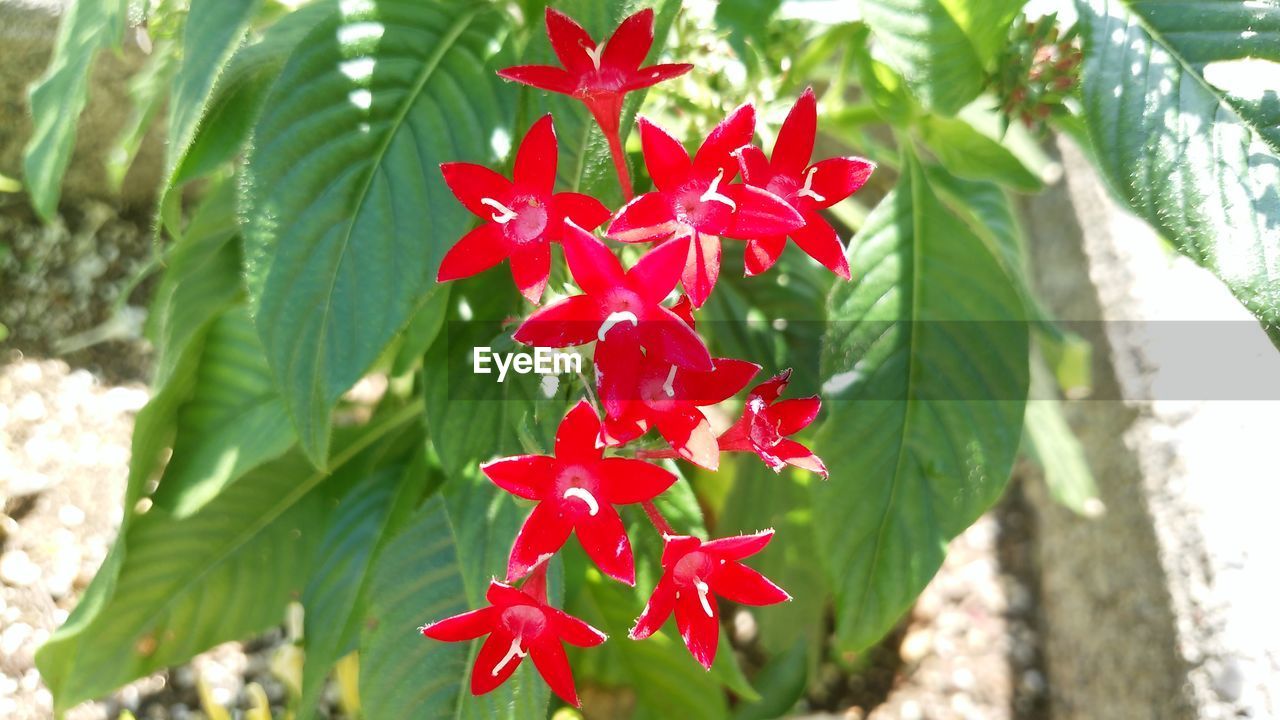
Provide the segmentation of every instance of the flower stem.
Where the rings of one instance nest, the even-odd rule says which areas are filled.
[[[624,151],[621,142],[619,132],[615,130],[605,134],[625,200],[629,202],[633,198],[634,194]]]
[[[638,459],[676,459],[680,457],[673,449],[636,449],[634,458]]]
[[[677,535],[675,531],[655,505],[652,500],[644,501],[641,504],[648,518],[658,532],[664,536]]]

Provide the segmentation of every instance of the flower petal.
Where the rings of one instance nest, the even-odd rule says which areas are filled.
[[[524,137],[518,149],[514,163],[513,178],[515,185],[525,191],[544,196],[550,196],[554,190],[557,164],[557,140],[551,115],[547,114],[534,123]]]
[[[759,397],[767,404],[773,403],[785,389],[789,383],[792,370],[788,368],[755,387],[751,390],[750,395]]]
[[[496,580],[491,580],[486,592],[486,600],[493,606],[504,609],[511,606],[531,604],[532,598],[523,589],[514,587],[506,583]]]
[[[850,156],[826,159],[813,164],[811,190],[823,198],[822,202],[815,202],[818,207],[827,208],[846,198],[861,188],[866,182],[876,167],[875,163],[863,158]]]
[[[669,363],[695,371],[708,371],[714,367],[708,350],[699,335],[670,310],[659,306],[650,308],[639,329],[644,347]]]
[[[654,37],[654,12],[650,7],[628,16],[619,26],[607,42],[602,57],[601,66],[624,71],[638,69],[650,50]]]
[[[499,610],[491,606],[465,612],[424,626],[420,630],[425,637],[446,642],[454,642],[471,640],[492,631],[498,621]]]
[[[646,302],[656,304],[664,300],[676,286],[681,277],[689,250],[689,240],[685,237],[665,242],[644,254],[626,274],[625,282],[628,288],[640,295]]]
[[[514,190],[511,182],[500,174],[484,166],[463,162],[447,162],[440,165],[441,172],[446,183],[454,195],[468,210],[487,221],[492,219],[495,209],[481,201],[488,199],[504,204],[509,203]]]
[[[718,646],[719,633],[718,604],[714,595],[708,592],[703,598],[691,588],[685,588],[676,599],[674,611],[682,639],[696,661],[709,670],[713,664]],[[703,606],[703,599],[712,612],[708,614]]]
[[[774,534],[774,530],[771,528],[754,533],[715,539],[702,544],[702,549],[726,560],[740,560],[757,553],[767,546]]]
[[[821,216],[813,212],[804,212],[806,225],[791,232],[791,236],[802,250],[821,264],[846,280],[850,279],[851,275],[845,249],[833,227]]]
[[[677,480],[676,476],[659,466],[649,462],[629,458],[613,457],[605,459],[597,466],[601,490],[602,500],[612,504],[628,504],[648,501],[669,489]]]
[[[565,347],[581,345],[594,341],[601,321],[598,305],[594,299],[585,295],[569,297],[540,309],[525,319],[512,337],[517,341],[531,346],[546,347]]]
[[[635,243],[659,241],[670,237],[681,228],[665,195],[657,191],[638,196],[626,204],[617,214],[607,228],[606,235],[615,240],[626,243]]]
[[[584,292],[590,295],[601,295],[607,293],[622,283],[625,276],[618,260],[606,245],[589,232],[567,221],[563,238],[566,261],[575,281]]]
[[[661,191],[668,192],[678,189],[688,178],[691,168],[690,158],[683,144],[658,125],[640,116],[637,121],[645,164],[656,188]]]
[[[623,91],[632,91],[647,88],[669,79],[682,75],[693,69],[693,65],[686,63],[678,63],[676,64],[659,64],[637,70],[634,74],[630,74],[625,81],[623,87]]]
[[[759,147],[754,145],[749,145],[738,149],[735,154],[738,160],[744,181],[753,186],[763,187],[772,179],[774,174],[770,167],[769,159]]]
[[[725,236],[743,239],[750,239],[764,236],[785,235],[803,226],[804,218],[798,211],[783,199],[763,189],[749,185],[735,184],[724,188],[724,194],[736,203],[737,210],[733,215],[729,226],[724,232]]]
[[[696,537],[684,535],[664,535],[664,546],[661,558],[661,563],[664,568],[671,568],[682,558],[689,553],[699,549],[703,542]]]
[[[555,458],[537,455],[519,455],[494,460],[481,464],[480,469],[497,486],[519,497],[530,500],[543,500],[551,488],[555,466]]]
[[[695,232],[681,280],[685,292],[695,308],[701,307],[710,295],[718,279],[721,260],[721,244],[718,236]]]
[[[528,651],[537,669],[554,693],[567,703],[575,707],[580,707],[570,665],[563,647],[559,640],[550,638],[534,643]]]
[[[609,218],[611,213],[599,200],[586,194],[570,192],[553,194],[551,201],[551,216],[549,220],[548,235],[552,240],[559,241],[567,230],[564,220],[571,220],[575,224],[587,231],[593,231]]]
[[[817,416],[821,408],[821,401],[819,397],[813,396],[808,398],[790,399],[779,402],[769,407],[768,413],[777,423],[777,428],[780,435],[790,435],[795,433],[811,424]]]
[[[809,162],[813,149],[816,130],[816,101],[812,88],[807,88],[790,110],[779,131],[773,150],[771,166],[775,174],[785,174],[798,177],[803,174]]]
[[[578,647],[592,647],[600,645],[607,640],[607,635],[582,620],[556,608],[546,607],[542,609],[546,615],[554,632],[564,641]]]
[[[510,678],[518,667],[522,658],[518,655],[508,658],[514,636],[504,628],[498,627],[488,637],[477,654],[472,673],[470,687],[472,694],[477,696],[490,692]]]
[[[603,456],[603,448],[598,441],[601,425],[596,412],[584,398],[570,409],[560,423],[555,438],[555,459],[562,463],[573,463],[595,461]]]
[[[659,580],[642,611],[629,633],[629,637],[634,640],[642,640],[648,638],[660,629],[672,612],[675,606],[676,592],[675,583],[670,573],[665,573]]]
[[[596,50],[596,44],[584,28],[566,14],[552,8],[548,7],[544,14],[548,38],[556,55],[566,69],[579,74],[597,69],[588,51]]]
[[[631,412],[632,403],[627,403],[622,413],[618,418],[606,416],[602,425],[602,434],[607,445],[612,446],[617,446],[625,444],[645,434],[649,428],[642,417]]]
[[[745,103],[734,110],[712,130],[695,155],[693,161],[693,172],[696,177],[711,179],[721,170],[725,171],[721,181],[721,189],[737,175],[738,164],[733,152],[751,143],[755,127],[755,107],[749,103]]]
[[[545,288],[551,269],[551,252],[548,242],[535,242],[514,248],[510,256],[510,265],[514,283],[520,292],[529,302],[537,304]]]
[[[770,605],[791,600],[790,595],[760,573],[737,562],[726,562],[716,570],[711,585],[715,592],[728,600],[746,605],[759,606]]]
[[[699,406],[713,405],[731,397],[743,389],[762,367],[748,361],[726,358],[716,358],[714,362],[715,366],[710,372],[678,371],[673,382],[677,396]]]
[[[596,379],[605,416],[618,417],[623,413],[627,402],[636,399],[641,366],[644,359],[639,340],[639,334],[634,327],[628,324],[620,324],[610,330],[604,341],[598,341],[595,348],[594,359]]]
[[[765,236],[748,240],[745,253],[745,274],[749,277],[761,274],[773,266],[780,256],[785,248],[787,238],[784,234],[775,236]]]
[[[718,468],[719,448],[716,438],[706,418],[697,410],[665,412],[656,419],[656,426],[660,433],[681,457],[700,466],[713,471]]]
[[[485,223],[467,233],[448,251],[442,260],[437,275],[437,282],[445,282],[475,275],[496,265],[508,256],[508,247],[501,226],[495,223]]]
[[[540,562],[560,549],[566,541],[573,528],[571,523],[562,518],[554,503],[550,502],[541,502],[535,507],[517,534],[508,563],[507,579],[510,583],[526,575]]]
[[[504,79],[532,86],[547,91],[571,95],[577,90],[578,84],[577,77],[561,68],[552,66],[538,65],[526,65],[509,67],[498,71],[497,74]]]
[[[604,575],[629,585],[635,585],[634,564],[631,546],[622,521],[616,510],[610,504],[602,504],[594,516],[584,516],[579,519],[576,528],[579,541],[589,557],[594,561]]]
[[[771,449],[772,454],[793,466],[819,474],[825,479],[829,477],[829,473],[822,460],[806,447],[795,441],[788,439],[783,439]]]

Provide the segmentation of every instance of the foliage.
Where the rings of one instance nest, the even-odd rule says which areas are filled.
[[[460,160],[511,171],[517,142],[543,113],[553,114],[559,143],[558,190],[593,193],[615,212],[625,199],[614,169],[652,189],[633,124],[638,110],[682,139],[701,138],[743,99],[755,103],[762,146],[772,145],[784,116],[807,85],[817,90],[819,156],[864,154],[880,166],[865,190],[825,213],[848,243],[848,283],[789,246],[767,278],[745,277],[740,241],[726,239],[719,285],[696,318],[713,355],[756,359],[768,374],[795,367],[792,388],[827,397],[811,437],[831,476],[765,473],[753,457],[725,453],[719,474],[690,468],[653,505],[677,531],[701,539],[775,528],[779,535],[754,566],[789,589],[796,602],[753,610],[766,665],[742,669],[726,638],[708,674],[664,631],[639,644],[623,637],[659,581],[661,545],[636,507],[621,516],[635,547],[636,589],[608,580],[576,549],[550,565],[550,600],[614,636],[603,648],[572,653],[580,680],[607,696],[633,698],[635,717],[776,718],[800,702],[820,656],[862,651],[892,629],[942,562],[947,543],[999,498],[1024,434],[1062,502],[1087,512],[1094,494],[1086,465],[1056,408],[1038,400],[1056,389],[1034,346],[1061,338],[1032,293],[1011,192],[1037,192],[1051,177],[1021,116],[1020,81],[1043,65],[1015,0],[864,0],[851,18],[807,18],[800,0],[722,3],[714,12],[657,1],[649,63],[692,62],[696,71],[626,98],[620,110],[616,150],[580,102],[501,80],[497,69],[557,61],[544,37],[541,0],[317,0],[294,9],[255,0],[160,2],[149,24],[159,41],[132,94],[139,107],[115,157],[121,178],[149,120],[167,107],[168,150],[156,221],[164,263],[146,332],[158,351],[152,399],[137,420],[120,537],[75,611],[37,655],[59,711],[213,646],[279,625],[291,600],[304,607],[302,683],[290,709],[310,718],[328,674],[358,651],[360,706],[365,717],[539,717],[556,706],[530,663],[492,694],[473,698],[464,684],[480,643],[444,645],[414,635],[415,626],[479,606],[530,506],[496,490],[475,468],[495,455],[551,454],[556,423],[583,394],[596,401],[592,377],[510,378],[503,385],[469,371],[471,347],[517,350],[515,319],[529,310],[501,268],[442,287],[434,281],[447,250],[477,222],[451,195],[437,164]],[[1276,68],[1280,9],[1239,0],[1170,3],[1076,0],[1079,33],[1083,63],[1054,68],[1051,126],[1078,127],[1117,194],[1188,256],[1215,272],[1280,342],[1280,104],[1273,88],[1245,88],[1249,67]],[[77,0],[68,9],[48,71],[31,93],[34,128],[21,181],[37,213],[52,218],[98,52],[122,44],[129,2]],[[599,39],[648,2],[554,2]],[[562,297],[570,278],[555,262],[547,296]],[[386,381],[380,396],[348,392],[364,377]],[[639,452],[667,458],[653,434]],[[732,399],[712,417],[740,410]]]

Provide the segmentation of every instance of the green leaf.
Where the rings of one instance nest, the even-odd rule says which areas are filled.
[[[392,363],[391,375],[396,376],[403,375],[423,361],[423,356],[438,336],[444,324],[449,303],[451,285],[445,284],[434,290],[427,301],[417,310],[405,331]]]
[[[978,180],[990,180],[1002,183],[1014,189],[1026,192],[1035,192],[1043,187],[1042,181],[997,140],[980,132],[964,120],[930,115],[922,119],[919,130],[924,141],[947,169],[958,176]]]
[[[523,662],[513,677],[485,698],[474,698],[467,689],[475,643],[443,643],[424,638],[414,630],[423,624],[479,607],[470,595],[464,569],[459,563],[459,541],[457,519],[451,516],[444,500],[437,496],[430,498],[402,533],[389,543],[374,567],[370,605],[361,638],[360,692],[365,716],[371,720],[396,720],[400,718],[535,718],[545,716],[548,691],[530,662]]]
[[[167,136],[166,173],[170,178],[182,162],[204,117],[215,83],[245,35],[259,4],[259,0],[192,0],[184,29],[181,64],[174,79]]]
[[[1027,403],[1025,424],[1027,447],[1043,471],[1046,484],[1054,500],[1085,517],[1095,516],[1101,507],[1097,488],[1082,445],[1067,422],[1062,402],[1055,398],[1056,390],[1052,372],[1038,355],[1032,366],[1032,400]]]
[[[206,337],[192,397],[179,412],[172,458],[165,471],[153,501],[179,518],[192,514],[247,471],[281,455],[294,444],[294,435],[281,399],[275,389],[252,323],[241,306],[227,312],[214,322]]]
[[[466,231],[471,216],[450,194],[436,166],[444,160],[492,161],[496,138],[509,131],[509,95],[485,61],[501,46],[502,15],[469,3],[426,4],[410,0],[382,0],[343,7],[340,13],[315,27],[290,58],[266,100],[244,171],[242,200],[246,215],[247,277],[255,322],[305,452],[318,466],[326,463],[332,407],[407,323],[435,283],[435,272],[444,251]]]
[[[1275,138],[1276,118],[1244,103],[1206,80],[1207,64],[1252,55],[1273,71],[1280,58],[1280,45],[1273,41],[1280,26],[1280,9],[1273,5],[1236,1],[1178,3],[1178,14],[1162,10],[1157,3],[1128,3],[1115,0],[1077,0],[1085,47],[1082,86],[1084,115],[1102,172],[1132,209],[1178,246],[1179,250],[1219,276],[1242,303],[1262,321],[1273,341],[1280,346],[1280,155]],[[1263,39],[1256,43],[1244,36],[1257,32]]]
[[[36,212],[46,221],[55,216],[62,181],[75,143],[76,125],[87,100],[89,75],[99,50],[119,43],[125,27],[128,0],[78,0],[66,6],[50,63],[41,79],[30,91],[30,104],[34,129],[24,151],[24,180]]]
[[[164,107],[171,78],[178,69],[179,48],[172,40],[165,39],[156,43],[144,67],[129,79],[128,92],[132,107],[131,111],[112,147],[108,152],[105,160],[107,181],[113,191],[118,191],[122,186],[143,142],[154,125],[156,115]]]
[[[954,114],[978,95],[986,84],[987,73],[1004,43],[1009,26],[1026,0],[860,0],[864,20],[871,29],[886,62],[901,74],[923,104],[938,113],[948,115]]]
[[[814,483],[814,524],[837,604],[836,642],[842,650],[864,650],[894,626],[940,566],[948,543],[997,499],[1007,481],[1021,433],[1028,382],[1028,333],[1017,291],[982,241],[946,210],[934,194],[915,156],[907,151],[900,185],[876,208],[853,243],[851,265],[862,269],[853,282],[837,286],[830,302],[830,327],[823,353],[824,398],[831,408],[814,445],[833,473],[828,483]]]
[[[312,492],[325,476],[315,472],[299,457],[293,456],[255,470],[188,519],[176,519],[157,506],[135,520],[122,541],[129,547],[112,594],[83,635],[68,642],[46,644],[37,656],[38,666],[61,708],[102,695],[128,681],[167,666],[178,664],[214,645],[258,632],[281,621],[285,604],[301,590],[320,539],[325,510],[319,494]]]
[[[762,697],[758,702],[741,704],[733,714],[734,720],[766,720],[785,716],[803,696],[807,685],[809,652],[805,640],[797,640],[785,651],[771,658],[756,676],[756,685]]]

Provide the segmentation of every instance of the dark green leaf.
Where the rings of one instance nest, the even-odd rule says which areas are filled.
[[[940,566],[947,541],[962,531],[997,499],[1007,480],[1021,434],[1028,379],[1028,334],[1018,293],[983,243],[941,206],[914,155],[908,151],[900,184],[875,210],[853,243],[851,265],[862,269],[852,283],[838,285],[830,302],[831,325],[823,355],[825,397],[831,410],[819,432],[815,448],[833,473],[830,482],[815,484],[814,524],[837,602],[837,644],[846,651],[866,648],[891,629]]]
[[[794,641],[790,648],[770,659],[756,676],[755,683],[762,697],[758,702],[741,704],[733,714],[734,720],[768,720],[785,716],[804,695],[808,674],[808,651],[805,640]]]
[[[465,3],[425,4],[409,0],[377,0],[319,24],[298,47],[275,82],[254,132],[254,144],[246,165],[242,199],[246,213],[247,277],[255,318],[271,366],[307,456],[319,465],[326,463],[331,411],[339,396],[363,374],[407,322],[435,283],[435,272],[442,254],[466,231],[470,214],[451,196],[436,166],[445,160],[492,161],[499,139],[509,134],[510,96],[486,62],[501,45],[503,16],[484,6]]]

